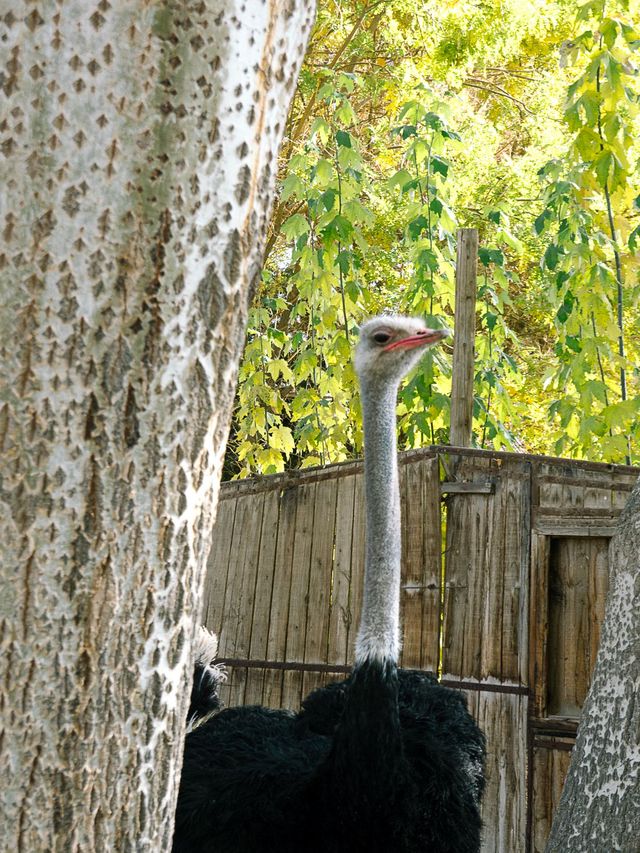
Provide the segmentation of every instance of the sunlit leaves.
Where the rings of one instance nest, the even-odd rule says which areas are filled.
[[[635,254],[640,248],[640,211],[633,203],[638,193],[637,34],[620,0],[585,3],[577,10],[564,0],[429,4],[413,0],[369,5],[324,0],[285,136],[286,162],[279,167],[280,193],[264,283],[253,303],[231,444],[236,473],[265,472],[341,460],[361,451],[358,397],[350,356],[359,318],[386,309],[423,314],[429,323],[452,323],[457,226],[473,225],[481,229],[473,438],[476,444],[623,460],[626,434],[640,438],[637,413],[602,410],[620,401],[615,251],[620,250],[630,362],[640,364],[636,331],[640,293]],[[399,407],[401,447],[447,440],[451,351],[436,349],[405,386]],[[608,222],[605,193],[611,197],[615,238]],[[471,74],[488,90],[466,88]],[[630,393],[637,394],[639,375],[629,376]],[[539,187],[533,178],[545,159]]]
[[[615,461],[628,458],[631,437],[639,433],[640,389],[636,378],[628,384],[629,398],[624,400],[625,375],[631,366],[619,353],[620,341],[638,315],[630,295],[638,272],[624,255],[623,235],[630,253],[636,249],[640,230],[628,221],[631,210],[628,186],[632,168],[630,155],[637,140],[638,86],[633,54],[637,37],[634,27],[620,18],[607,17],[603,0],[591,0],[579,7],[578,20],[589,24],[574,41],[570,57],[580,71],[568,90],[565,119],[572,136],[563,159],[551,162],[543,170],[545,206],[534,221],[535,233],[549,235],[542,266],[556,276],[556,288],[548,289],[559,339],[555,349],[558,363],[553,380],[564,393],[548,410],[564,432],[556,448]],[[627,348],[635,346],[634,335],[626,340]]]

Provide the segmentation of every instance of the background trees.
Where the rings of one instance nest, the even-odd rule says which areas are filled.
[[[262,285],[253,304],[226,469],[226,476],[338,461],[360,451],[361,435],[348,349],[360,317],[385,307],[420,313],[446,324],[452,311],[456,227],[478,226],[481,239],[474,433],[476,444],[615,461],[633,460],[638,428],[638,309],[639,181],[636,167],[638,127],[637,2],[588,2],[577,9],[569,2],[414,3],[410,0],[342,4],[322,3],[288,121],[280,169],[281,192],[272,225]],[[426,363],[403,392],[400,413],[401,442],[406,448],[448,439],[450,359],[446,352]]]

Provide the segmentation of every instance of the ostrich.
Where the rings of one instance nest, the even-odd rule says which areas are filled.
[[[365,444],[366,548],[364,597],[356,643],[355,665],[349,678],[310,693],[298,713],[252,706],[232,708],[217,712],[187,735],[177,809],[173,853],[431,853],[478,853],[480,846],[479,804],[483,787],[484,737],[468,713],[463,696],[438,685],[432,674],[398,669],[401,538],[395,422],[396,391],[403,376],[417,363],[424,349],[445,337],[446,331],[426,329],[419,319],[383,315],[363,324],[355,354],[355,366],[361,389]],[[201,691],[212,698],[214,712],[218,696],[201,677]],[[191,715],[196,718],[208,709],[206,700]]]

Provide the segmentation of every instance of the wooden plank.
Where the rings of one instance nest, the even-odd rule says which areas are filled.
[[[304,647],[304,662],[328,663],[329,635],[331,608],[333,568],[338,484],[336,479],[318,482],[315,487],[315,502],[311,540],[311,553],[309,581],[306,601],[307,607]],[[303,679],[303,697],[320,682],[315,673],[307,673]]]
[[[452,495],[447,499],[446,532],[443,673],[447,675],[481,678],[480,658],[481,636],[481,604],[484,600],[484,587],[485,573],[479,569],[478,563],[482,562],[489,536],[487,525],[489,507],[494,498],[488,495]],[[462,468],[465,474],[470,465],[466,459],[458,462],[457,467]],[[486,467],[486,460],[473,460],[476,465]]]
[[[234,547],[236,551],[236,559],[230,567],[225,596],[225,615],[220,634],[220,657],[245,658],[249,655],[251,628],[262,526],[263,510],[265,493],[255,496],[244,496],[238,499],[238,506],[236,512],[236,533],[234,537]],[[230,687],[230,700],[237,704],[244,704],[243,688],[246,682],[246,670],[239,669],[235,673],[233,683]]]
[[[443,566],[442,562],[443,548],[443,518],[439,487],[439,459],[436,457],[422,461],[423,489],[424,500],[423,505],[423,579],[422,650],[421,667],[436,673],[439,669],[442,620],[442,588]]]
[[[448,496],[443,665],[443,674],[478,679],[495,678],[503,680],[527,680],[529,545],[530,506],[529,498],[530,480],[529,463],[514,459],[507,463],[502,460],[462,457],[454,461],[457,478],[466,481],[486,481],[488,475],[497,478],[495,495],[464,494]]]
[[[286,671],[283,673],[282,696],[280,707],[298,712],[300,706],[303,688],[303,679],[304,673],[297,671]]]
[[[307,620],[309,586],[311,563],[311,548],[313,537],[316,482],[297,486],[296,528],[293,552],[285,651],[284,660],[303,663],[304,657]],[[302,681],[302,674],[294,671],[285,671],[283,679],[283,706],[297,710],[301,701]]]
[[[297,506],[299,493],[297,488],[290,488],[282,491],[279,497],[279,519],[273,582],[273,588],[267,642],[267,659],[281,661],[286,660],[286,648],[290,594],[293,566],[293,558],[295,542]],[[270,669],[264,674],[263,702],[270,707],[281,707],[283,683],[284,672]]]
[[[365,531],[364,482],[362,474],[356,478],[354,501],[353,528],[351,559],[351,580],[349,602],[349,611],[348,654],[347,663],[353,663],[355,656],[355,647],[358,625],[362,603],[364,579]]]
[[[203,624],[219,636],[224,619],[225,607],[225,593],[230,563],[230,557],[233,545],[234,520],[236,511],[237,500],[228,500],[218,505],[217,518],[212,531],[212,543],[207,562],[207,571],[203,596]]]
[[[221,686],[220,693],[220,697],[223,707],[233,707],[244,704],[245,689],[247,678],[247,669],[243,667],[227,667],[227,679]]]
[[[453,352],[450,431],[451,444],[464,447],[471,445],[473,406],[475,316],[477,288],[477,267],[478,231],[474,228],[458,229],[455,296],[455,334]]]
[[[442,494],[454,494],[458,493],[475,494],[493,494],[495,491],[495,482],[489,482],[483,483],[469,482],[444,481],[441,485],[440,490]]]
[[[349,603],[352,572],[352,548],[354,521],[354,503],[356,491],[356,475],[338,480],[335,537],[335,546],[328,646],[328,662],[345,665],[348,658],[348,637],[353,618]]]
[[[550,538],[533,530],[531,543],[530,615],[529,660],[529,683],[533,693],[534,713],[537,717],[546,716],[548,688],[547,679],[548,602],[548,578]]]
[[[398,472],[398,485],[400,492],[401,555],[400,586],[400,665],[407,668],[420,666],[420,647],[422,643],[422,605],[417,599],[422,581],[422,526],[421,522],[422,492],[418,463],[403,465]]]
[[[402,480],[403,490],[403,560],[401,602],[401,622],[403,629],[402,666],[410,668],[430,667],[433,671],[437,670],[440,615],[440,551],[441,547],[440,508],[437,458],[425,460],[419,460],[405,467],[405,474]]]
[[[535,521],[534,528],[536,533],[550,537],[612,537],[617,527],[617,518],[596,520],[592,519],[560,519],[551,521]]]
[[[258,660],[267,658],[269,630],[274,581],[276,552],[278,533],[280,498],[279,491],[264,492],[260,545],[257,561],[257,569],[248,658]],[[263,700],[264,674],[261,670],[250,670],[247,677],[245,704],[261,704]]]
[[[220,657],[243,658],[247,655],[256,571],[256,564],[261,529],[263,497],[258,500],[250,495],[238,497],[235,517],[233,547],[229,557],[229,567],[224,602],[224,617],[221,624],[219,636],[219,653]],[[249,603],[246,597],[250,597]]]
[[[487,738],[486,784],[482,805],[483,831],[481,853],[524,853],[526,841],[527,707],[527,696],[465,690],[469,709]]]
[[[554,715],[579,716],[590,682],[597,651],[608,586],[608,552],[609,540],[605,538],[555,538],[551,540],[549,562],[549,629],[547,659],[548,663],[548,689],[547,712]]]
[[[549,749],[537,747],[533,752],[532,816],[532,828],[531,848],[532,853],[544,853],[551,828],[553,817],[559,802],[571,755],[570,749]],[[566,744],[569,746],[574,742],[567,738]]]

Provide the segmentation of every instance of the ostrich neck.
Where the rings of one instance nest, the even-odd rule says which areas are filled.
[[[401,552],[400,507],[396,439],[396,407],[397,387],[395,383],[381,387],[370,387],[361,381],[361,393],[364,431],[366,527],[365,576],[363,603],[356,645],[356,664],[369,660],[397,662],[399,650],[399,607]]]

